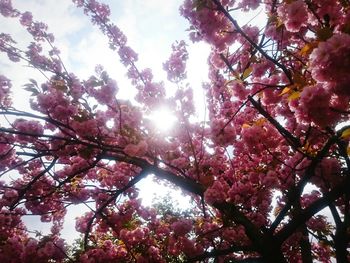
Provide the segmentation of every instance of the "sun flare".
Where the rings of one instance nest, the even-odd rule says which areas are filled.
[[[176,118],[169,110],[164,108],[161,108],[156,111],[152,113],[149,117],[149,118],[153,123],[157,129],[162,132],[166,131],[173,127],[174,124],[177,119]]]

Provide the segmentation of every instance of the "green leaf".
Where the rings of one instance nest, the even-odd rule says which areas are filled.
[[[39,92],[35,87],[34,88],[32,84],[25,84],[24,86],[26,87],[23,89],[32,93],[31,96],[35,96],[39,94]]]
[[[37,87],[38,87],[37,81],[33,79],[30,78],[29,81],[34,85]]]

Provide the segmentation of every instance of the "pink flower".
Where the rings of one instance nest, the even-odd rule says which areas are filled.
[[[350,95],[350,89],[348,88],[348,84],[350,81],[350,35],[341,33],[337,33],[339,34],[335,34],[325,42],[321,42],[315,50],[311,53],[310,58],[310,68],[312,72],[312,77],[319,82],[323,83],[326,82],[330,84],[329,87],[336,93],[340,95]]]
[[[121,62],[125,65],[129,65],[137,61],[138,60],[138,56],[136,52],[128,46],[123,46],[122,48],[121,46],[118,52],[118,53],[121,59]]]
[[[298,0],[292,2],[288,4],[282,4],[277,10],[278,14],[282,21],[285,21],[285,26],[288,31],[293,32],[297,32],[302,28],[300,27],[306,26],[306,25],[308,18],[307,7],[304,2],[305,1]]]
[[[44,130],[44,129],[41,123],[37,121],[32,120],[18,119],[14,122],[13,126],[16,130],[25,134],[18,134],[18,139],[21,140],[25,141],[30,140],[28,141],[35,140],[39,135],[43,134]]]
[[[212,186],[207,189],[204,194],[206,202],[209,204],[219,203],[224,202],[227,198],[227,192],[229,191],[229,187],[226,182],[215,181]]]
[[[239,7],[242,7],[244,11],[249,11],[249,9],[255,10],[254,9],[258,8],[261,3],[261,0],[242,0],[239,5]]]
[[[229,33],[225,33],[218,31],[218,28],[224,28],[228,31],[232,31],[232,25],[226,18],[223,14],[214,11],[214,4],[210,2],[207,4],[212,8],[203,8],[195,10],[193,1],[186,0],[183,5],[180,9],[180,13],[192,23],[190,36],[192,41],[204,40],[211,44],[218,50],[222,51],[235,40],[236,34]]]
[[[88,10],[89,8],[94,14],[93,18],[93,22],[97,24],[100,23],[107,23],[109,20],[110,13],[110,9],[108,5],[101,3],[100,3],[95,0],[91,0],[87,1]],[[79,5],[79,2],[76,3]]]
[[[127,155],[132,156],[144,156],[147,152],[148,148],[148,144],[144,141],[141,141],[137,144],[128,144],[124,149],[124,151]]]
[[[175,235],[180,236],[182,236],[186,234],[191,231],[192,227],[193,224],[191,220],[185,219],[181,219],[171,224],[171,227],[175,234]]]
[[[186,77],[186,61],[188,58],[188,53],[186,49],[186,45],[184,41],[180,41],[172,45],[172,49],[173,51],[168,61],[163,64],[163,68],[167,71],[168,80],[174,82],[178,82],[182,80]]]
[[[313,121],[314,123],[323,127],[331,124],[334,120],[329,108],[330,104],[331,94],[324,88],[322,84],[318,84],[314,86],[309,86],[304,89],[301,94],[297,111],[299,118],[305,121]]]
[[[14,9],[12,6],[11,0],[0,0],[0,14],[4,16],[5,17],[14,17],[18,16],[19,13],[18,10]]]
[[[226,125],[227,121],[226,119],[213,119],[210,125],[211,125],[212,140],[216,142],[217,144],[222,145],[227,145],[231,143],[235,140],[236,136],[236,129],[232,124]],[[225,127],[224,129],[222,128]]]
[[[4,106],[6,107],[11,105],[11,101],[9,96],[10,94],[11,83],[9,79],[2,75],[0,75],[0,106]]]
[[[93,88],[90,89],[90,93],[94,96],[99,103],[104,104],[108,104],[112,102],[118,90],[116,81],[113,80],[109,78],[106,84],[101,86],[99,89]]]
[[[10,199],[14,198],[18,196],[18,194],[16,190],[6,190],[4,194],[5,197]]]
[[[32,14],[29,12],[25,12],[21,15],[20,22],[23,26],[29,26],[32,22],[32,18],[33,20]]]
[[[35,40],[40,41],[45,40],[43,39],[48,39],[51,41],[49,42],[54,42],[54,38],[52,34],[48,34],[47,32],[48,26],[45,24],[41,22],[33,22],[30,27],[27,28],[28,32],[32,35]],[[28,20],[28,17],[27,18]]]

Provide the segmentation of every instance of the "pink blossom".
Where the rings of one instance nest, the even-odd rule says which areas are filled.
[[[189,232],[190,232],[192,228],[192,224],[193,224],[191,220],[187,220],[183,219],[184,220],[179,220],[171,224],[171,227],[175,234],[175,235],[179,236],[183,236]]]
[[[297,110],[299,118],[306,121],[312,121],[318,125],[324,127],[328,125],[332,125],[336,120],[336,113],[330,110],[331,104],[331,93],[325,87],[325,85],[317,84],[318,85],[305,87],[302,92],[300,97],[298,109]]]
[[[18,139],[23,140],[34,140],[34,138],[40,136],[44,131],[42,124],[40,122],[32,120],[18,119],[14,122],[14,126],[17,131],[24,133],[18,135]]]
[[[329,87],[336,93],[340,95],[350,95],[350,89],[348,88],[348,84],[350,80],[349,74],[350,66],[350,35],[341,33],[335,34],[325,42],[321,42],[315,50],[311,53],[310,58],[310,68],[312,71],[312,75],[314,79],[322,83],[327,82]]]
[[[18,10],[14,9],[12,6],[11,0],[0,0],[0,14],[4,16],[5,17],[15,17],[19,15],[19,14]]]
[[[0,75],[0,106],[2,106],[7,107],[11,105],[11,100],[9,94],[10,96],[10,89],[12,85],[11,84],[10,80],[5,77],[6,76]]]
[[[284,3],[277,9],[279,17],[284,21],[285,21],[285,26],[288,31],[293,32],[298,32],[301,28],[302,27],[306,25],[308,17],[307,8],[306,4],[301,0],[296,0],[298,1],[293,1],[290,3]]]
[[[20,23],[24,26],[29,26],[32,22],[33,17],[31,13],[29,12],[25,12],[21,14]]]
[[[135,144],[129,144],[124,148],[124,152],[130,156],[144,156],[147,152],[148,148],[148,144],[144,141],[140,141],[139,143]]]
[[[261,5],[261,0],[241,0],[240,4],[239,2],[239,7],[241,7],[244,11],[248,11],[249,9],[253,10],[259,7],[260,3]]]
[[[41,22],[33,22],[27,28],[28,32],[33,36],[34,40],[41,41],[42,41],[45,39],[47,39],[51,41],[49,42],[54,42],[54,38],[52,34],[48,34],[47,32],[48,26],[45,24]],[[28,16],[24,17],[28,20],[29,19]],[[28,22],[27,20],[26,22]]]
[[[127,46],[123,46],[119,49],[118,53],[121,59],[121,62],[125,65],[130,65],[138,60],[138,55],[135,53],[136,52],[129,47]]]
[[[86,10],[88,10],[94,13],[93,18],[93,20],[96,24],[101,23],[107,23],[109,20],[110,13],[110,9],[108,5],[101,3],[95,0],[89,0],[86,5]],[[83,5],[81,2],[75,2],[78,4]]]
[[[337,251],[332,243],[326,242],[340,231],[339,225],[317,215],[328,203],[332,203],[342,221],[345,213],[346,154],[348,139],[342,135],[336,126],[348,120],[349,106],[349,76],[350,63],[349,10],[342,1],[322,0],[305,1],[245,0],[185,0],[180,12],[190,21],[189,35],[193,41],[203,40],[212,47],[209,63],[209,81],[202,85],[206,96],[203,118],[196,111],[196,92],[185,83],[187,52],[185,43],[181,41],[173,45],[170,57],[164,64],[169,79],[179,88],[171,93],[162,81],[156,82],[151,70],[139,68],[137,64],[138,57],[119,28],[111,22],[109,7],[97,0],[73,0],[109,40],[110,48],[118,54],[136,93],[135,101],[120,100],[116,83],[100,65],[95,68],[95,75],[84,82],[65,70],[55,47],[47,49],[54,39],[48,32],[45,24],[34,20],[31,14],[13,9],[10,1],[0,0],[0,14],[15,18],[30,33],[33,40],[25,51],[18,51],[16,42],[7,34],[0,34],[0,50],[13,61],[18,61],[20,54],[31,66],[40,70],[49,79],[41,84],[32,79],[30,83],[32,112],[17,110],[10,105],[10,80],[0,74],[0,120],[6,120],[0,126],[0,229],[0,262],[62,262],[66,260],[64,241],[59,238],[68,206],[83,203],[92,209],[76,219],[76,230],[86,236],[87,247],[75,249],[72,260],[84,262],[127,262],[208,261],[211,254],[220,262],[245,260],[249,257],[261,257],[264,262],[276,261],[301,262],[301,242],[308,237],[299,231],[298,223],[314,233],[309,253],[316,260],[328,263]],[[181,189],[183,194],[192,197],[193,210],[185,211],[172,210],[172,202],[150,208],[142,206],[137,183],[141,169],[151,169],[157,181],[164,180]],[[174,130],[160,137],[145,117],[160,106],[167,106],[177,117],[179,124]],[[42,222],[52,222],[51,233],[44,237],[31,238],[21,218],[29,214],[38,215]],[[237,13],[259,7],[266,8],[266,27],[240,24]],[[260,241],[277,239],[275,254],[271,254]],[[285,207],[287,212],[274,230],[270,221]],[[309,193],[304,183],[314,185],[318,190]],[[273,204],[275,193],[279,195],[275,212]],[[301,210],[293,204],[293,199],[300,200]],[[321,206],[309,207],[318,201]],[[231,249],[237,247],[241,249],[236,253]]]
[[[178,82],[186,77],[186,61],[188,58],[188,53],[186,49],[186,45],[184,41],[180,41],[175,44],[172,45],[172,52],[171,56],[168,61],[163,64],[163,68],[167,71],[168,80],[175,82]]]
[[[13,199],[17,197],[18,196],[18,192],[17,191],[12,189],[13,190],[6,190],[4,194],[4,198],[5,197],[8,199]]]
[[[213,185],[206,190],[205,193],[205,200],[210,204],[219,203],[224,202],[227,198],[228,197],[227,193],[229,189],[229,187],[226,182],[214,181]]]

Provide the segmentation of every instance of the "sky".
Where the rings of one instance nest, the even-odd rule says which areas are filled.
[[[188,80],[194,91],[196,98],[203,98],[203,93],[201,89],[201,83],[207,79],[207,58],[209,51],[209,46],[203,43],[192,44],[188,39],[186,30],[189,25],[184,18],[180,17],[178,9],[183,0],[141,0],[113,1],[102,1],[109,4],[111,9],[111,19],[124,33],[128,39],[128,43],[139,55],[138,68],[152,68],[156,81],[166,80],[166,74],[161,67],[168,58],[171,51],[171,44],[177,40],[185,40],[188,45],[189,57],[187,74]],[[125,69],[119,62],[118,54],[108,49],[108,40],[97,28],[92,26],[88,18],[68,0],[13,0],[13,6],[21,11],[28,11],[32,12],[34,19],[46,23],[50,30],[55,36],[55,44],[61,52],[60,56],[69,72],[73,72],[82,79],[86,79],[93,73],[97,64],[103,65],[111,77],[116,78],[120,92],[118,96],[124,99],[132,99],[135,93],[125,75]],[[37,71],[28,68],[24,62],[16,63],[9,62],[5,54],[0,54],[0,73],[12,80],[13,88],[12,87],[14,107],[24,110],[29,110],[29,94],[23,90],[23,86],[31,78],[44,82],[43,76]],[[183,204],[189,204],[189,200],[183,197],[177,192],[165,186],[156,186],[150,177],[139,183],[144,205],[151,205],[153,198],[168,195],[172,196]],[[15,19],[0,17],[1,32],[10,33],[20,48],[25,49],[31,41],[29,34],[23,29]],[[83,205],[68,209],[67,218],[62,235],[70,244],[76,237],[74,218],[89,210]],[[24,219],[29,230],[36,230],[46,234],[49,228],[49,224],[41,223],[38,218],[29,216]],[[199,99],[197,109],[203,105],[203,99]],[[169,90],[174,88],[170,83],[166,83]]]
[[[49,27],[49,31],[54,33],[56,37],[55,45],[61,50],[61,57],[69,71],[73,71],[81,78],[86,78],[94,73],[95,64],[100,64],[104,66],[112,77],[116,79],[121,92],[120,96],[127,98],[133,97],[133,91],[129,88],[130,84],[125,77],[125,69],[119,62],[118,54],[108,49],[107,38],[100,33],[97,27],[93,27],[87,17],[68,0],[57,1],[53,0],[13,0],[14,7],[20,10],[28,10],[32,12],[35,19],[45,22]],[[111,6],[112,21],[119,26],[128,38],[128,43],[139,55],[138,68],[152,68],[156,80],[166,80],[166,74],[162,69],[162,65],[170,55],[171,45],[175,40],[187,39],[187,21],[179,15],[178,8],[183,0],[170,0],[166,1],[156,0],[141,0],[113,1],[103,1]],[[206,64],[209,47],[202,43],[193,44],[188,40],[190,54],[188,74],[190,82],[195,90],[200,90],[201,84],[207,77],[207,68]],[[1,19],[2,31],[11,33],[22,48],[26,47],[30,41],[29,35],[12,19]],[[1,59],[0,66],[0,71],[5,71],[9,77],[13,76],[16,81],[26,83],[29,77],[35,75],[41,78],[40,73],[27,70],[25,74],[21,69],[21,76],[18,76],[18,67],[13,67],[12,63],[7,63],[6,59]]]

